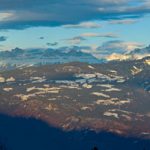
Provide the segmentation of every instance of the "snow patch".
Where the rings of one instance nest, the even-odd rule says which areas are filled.
[[[100,96],[101,97],[110,98],[110,96],[103,93],[95,92],[93,92],[92,95]]]
[[[131,74],[134,75],[138,74],[138,73],[142,72],[142,69],[138,68],[135,66],[134,65],[132,70],[131,68]]]
[[[6,82],[15,82],[16,79],[13,77],[9,77],[11,78],[6,79]]]
[[[117,113],[107,112],[106,113],[105,111],[104,116],[110,117],[114,117],[118,119],[119,117]]]
[[[95,68],[92,66],[90,65],[87,67],[94,70]]]
[[[12,88],[3,88],[3,91],[8,92],[12,91],[14,89]]]
[[[86,83],[82,85],[84,88],[91,89],[93,86]]]
[[[116,88],[110,88],[102,91],[109,92],[116,92],[114,91],[118,92],[123,90]]]
[[[95,103],[98,105],[107,105],[105,106],[110,105],[120,105],[129,104],[130,102],[130,100],[121,100],[117,98],[109,98],[111,99],[101,100],[97,100]]]
[[[1,76],[0,77],[0,83],[4,83],[5,82],[5,78]]]

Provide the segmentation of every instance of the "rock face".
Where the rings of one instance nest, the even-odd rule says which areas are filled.
[[[149,101],[150,93],[150,69],[149,64],[144,62],[150,61],[148,57],[143,59],[139,60],[116,62],[112,62],[100,64],[73,63],[49,65],[34,67],[27,67],[23,69],[16,69],[14,70],[1,72],[0,79],[0,112],[12,115],[37,118],[42,120],[53,126],[55,126],[67,131],[71,130],[88,129],[96,131],[106,130],[105,131],[124,135],[135,136],[145,138],[150,138],[150,99]]]

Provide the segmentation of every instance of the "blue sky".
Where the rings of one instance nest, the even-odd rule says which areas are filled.
[[[26,0],[14,0],[12,4],[9,0],[0,0],[1,5],[0,8],[0,50],[9,50],[16,47],[25,48],[46,48],[51,47],[55,48],[65,46],[72,46],[76,45],[81,46],[102,47],[108,44],[113,43],[114,49],[118,44],[123,44],[124,49],[128,51],[138,47],[142,47],[146,46],[150,44],[149,38],[150,32],[149,28],[150,26],[150,0],[143,0],[142,2],[138,0],[77,0],[74,2],[70,0]]]

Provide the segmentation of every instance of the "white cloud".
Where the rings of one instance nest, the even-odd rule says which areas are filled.
[[[122,46],[126,49],[124,50],[130,51],[134,50],[134,49],[143,47],[143,44],[142,44],[135,42],[125,42],[121,44],[123,45]]]
[[[136,42],[128,42],[116,40],[114,41],[109,41],[102,44],[103,45],[98,48],[100,50],[106,50],[112,52],[112,51],[120,53],[124,52],[128,52],[134,50],[135,48],[139,48],[143,47],[143,44]]]
[[[142,48],[144,45],[140,43],[134,42],[129,42],[114,40],[116,41],[111,41],[105,42],[100,46],[98,47],[97,45],[93,46],[91,46],[91,49],[85,50],[83,51],[86,52],[91,53],[93,55],[97,58],[102,59],[100,58],[105,58],[111,60],[115,59],[119,60],[122,59],[126,59],[130,56],[127,55],[132,51],[137,48]]]
[[[11,18],[13,15],[12,13],[4,12],[0,12],[0,21],[5,21]]]
[[[102,37],[111,38],[115,38],[119,37],[117,34],[113,33],[103,33],[105,34],[97,33],[84,33],[79,36],[84,37]]]
[[[69,28],[77,28],[75,29],[82,28],[98,28],[103,27],[99,24],[94,22],[82,22],[84,23],[75,24],[71,24],[65,25],[62,27]]]
[[[113,20],[108,23],[113,24],[133,24],[137,22],[138,22],[138,20],[132,19],[126,19],[124,20]]]

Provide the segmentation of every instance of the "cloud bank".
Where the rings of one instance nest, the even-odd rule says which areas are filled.
[[[118,20],[128,18],[136,18],[141,17],[146,14],[150,13],[150,5],[149,0],[142,0],[144,1],[136,0],[78,0],[74,1],[70,0],[12,0],[0,0],[0,29],[22,29],[30,27],[47,26],[54,26],[69,25],[65,27],[70,27],[77,28],[85,26],[89,28],[96,27],[98,26],[90,23],[81,23],[84,22],[96,20],[110,20],[114,19]]]

